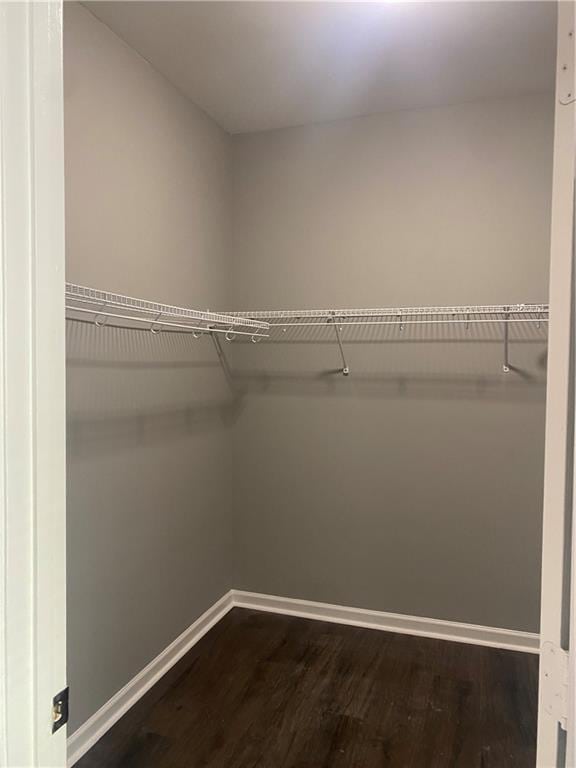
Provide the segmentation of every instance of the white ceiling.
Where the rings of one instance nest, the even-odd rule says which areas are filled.
[[[555,3],[549,2],[261,2],[116,2],[85,2],[86,6],[230,133],[249,132],[395,110],[511,96],[553,89],[555,44]]]

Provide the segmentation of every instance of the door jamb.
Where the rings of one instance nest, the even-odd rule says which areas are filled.
[[[52,698],[65,687],[65,391],[63,78],[62,69],[62,2],[0,2],[0,559],[0,766],[66,766],[66,727],[52,733]]]
[[[557,649],[559,655],[568,649],[567,619],[569,600],[568,568],[572,483],[571,471],[573,460],[572,452],[573,340],[572,324],[573,312],[573,248],[575,149],[574,58],[575,0],[558,2],[558,37],[555,104],[554,151],[553,169],[549,300],[550,304],[546,417],[540,638],[541,645]],[[550,768],[564,765],[565,734],[561,729],[554,708],[550,703],[550,686],[545,683],[548,671],[541,658],[538,717],[537,768]],[[572,732],[572,722],[568,718],[568,731]]]

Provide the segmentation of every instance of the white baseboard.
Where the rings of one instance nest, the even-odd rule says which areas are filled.
[[[226,615],[233,606],[232,591],[230,591],[209,608],[188,628],[120,690],[67,739],[68,758],[68,767],[75,764],[117,721],[127,711],[219,621]]]
[[[233,607],[239,607],[379,630],[518,651],[539,653],[539,634],[403,615],[235,590],[230,590],[119,691],[68,738],[68,765],[73,766],[117,721],[129,709]]]
[[[364,609],[360,609],[318,602],[233,590],[232,597],[234,606],[361,627],[470,644],[480,645],[510,650],[535,653],[539,652],[539,634],[441,620],[424,618]]]

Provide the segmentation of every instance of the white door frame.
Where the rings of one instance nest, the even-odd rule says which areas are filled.
[[[572,413],[573,362],[571,358],[572,330],[572,307],[574,298],[573,249],[574,210],[575,146],[574,62],[575,4],[573,0],[558,3],[558,39],[552,203],[550,282],[549,296],[550,314],[548,338],[548,375],[547,382],[542,579],[540,688],[538,722],[538,768],[553,768],[563,765],[564,737],[560,728],[556,704],[564,698],[566,691],[559,679],[552,680],[552,690],[547,679],[552,673],[545,660],[546,647],[560,659],[569,646],[568,627],[569,587],[566,564],[569,560],[571,543],[568,537],[573,464],[571,427]],[[571,756],[566,764],[571,768],[575,765]],[[569,733],[573,731],[573,721],[568,723]]]
[[[65,418],[64,235],[64,195],[62,43],[62,3],[0,3],[0,588],[0,766],[34,768],[66,765],[66,726],[52,734],[52,698],[66,686],[65,651]]]

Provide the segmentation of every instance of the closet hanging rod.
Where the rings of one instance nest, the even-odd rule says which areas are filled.
[[[266,321],[186,308],[163,304],[91,288],[66,282],[65,296],[67,320],[79,320],[79,315],[92,315],[95,325],[104,325],[108,317],[128,323],[143,323],[148,325],[151,331],[157,333],[161,330],[200,333],[219,333],[245,335],[260,337],[268,335],[262,332],[267,330],[269,325]]]

